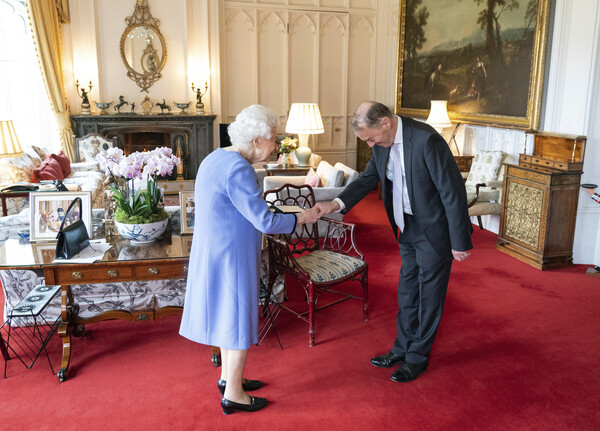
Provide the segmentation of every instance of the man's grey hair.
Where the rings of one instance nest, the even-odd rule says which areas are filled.
[[[385,105],[379,102],[372,101],[368,102],[364,102],[354,114],[352,120],[352,125],[355,131],[364,128],[373,128],[379,121],[379,120],[386,117],[392,119],[394,115],[392,111]],[[366,109],[361,109],[365,104],[370,106]]]
[[[252,150],[253,140],[259,138],[270,139],[272,136],[272,128],[277,127],[278,123],[278,117],[275,111],[260,105],[256,104],[244,108],[236,117],[235,121],[228,126],[228,133],[232,144],[243,150]]]

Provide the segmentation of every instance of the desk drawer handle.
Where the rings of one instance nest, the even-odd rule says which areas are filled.
[[[82,279],[83,277],[83,273],[81,272],[73,272],[72,275],[73,279]]]
[[[117,277],[119,274],[118,270],[108,270],[108,272],[107,273],[109,277]]]
[[[188,265],[184,265],[183,268],[184,272],[187,273],[189,268],[188,269]]]
[[[153,275],[157,275],[159,273],[159,269],[156,267],[150,267],[148,270],[149,274]]]

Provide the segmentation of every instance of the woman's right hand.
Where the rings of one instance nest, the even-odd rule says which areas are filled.
[[[319,211],[317,208],[313,207],[313,208],[306,209],[300,213],[297,214],[297,224],[299,225],[307,223],[315,223],[319,218]]]

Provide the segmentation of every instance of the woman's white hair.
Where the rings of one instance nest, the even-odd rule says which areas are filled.
[[[243,109],[236,117],[235,121],[228,126],[228,134],[233,145],[245,150],[250,150],[254,139],[259,138],[270,139],[272,136],[272,128],[278,126],[278,118],[276,112],[273,110],[257,104],[253,104]]]

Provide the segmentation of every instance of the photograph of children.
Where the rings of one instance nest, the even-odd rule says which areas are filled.
[[[190,191],[188,192],[179,192],[180,205],[181,225],[181,233],[184,234],[189,233],[193,233],[194,225],[195,210],[194,193]]]
[[[51,241],[55,240],[62,224],[66,227],[78,220],[83,220],[88,230],[88,233],[91,237],[91,192],[37,192],[31,193],[30,200],[30,223],[31,241]],[[74,205],[68,213],[67,211],[71,203],[76,197],[80,197],[82,201],[81,210],[79,205]]]

